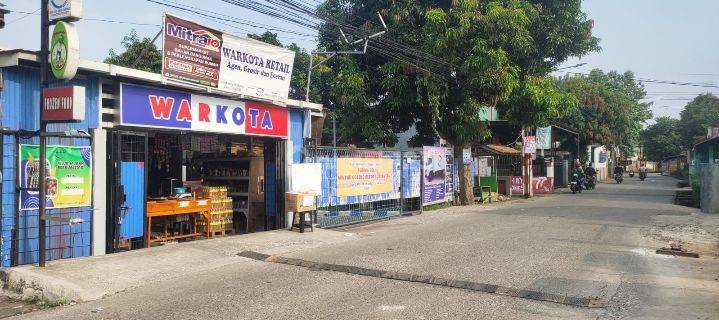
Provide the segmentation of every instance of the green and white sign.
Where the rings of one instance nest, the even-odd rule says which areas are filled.
[[[51,39],[49,57],[51,70],[54,76],[58,79],[72,79],[76,74],[79,64],[79,40],[76,28],[72,23],[60,21],[55,24]]]
[[[87,146],[47,146],[46,159],[47,176],[46,181],[47,194],[46,203],[48,209],[59,208],[84,207],[91,205],[92,183],[92,170],[91,147]],[[19,151],[20,185],[23,189],[20,193],[20,201],[19,205],[21,210],[33,210],[39,208],[39,195],[37,191],[30,191],[26,188],[37,189],[39,185],[39,145],[20,145]]]

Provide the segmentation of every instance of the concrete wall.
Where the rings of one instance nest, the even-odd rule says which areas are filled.
[[[699,183],[699,187],[701,211],[705,213],[719,213],[719,164],[700,164],[696,166],[696,177]]]

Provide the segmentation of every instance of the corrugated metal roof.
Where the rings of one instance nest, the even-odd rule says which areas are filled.
[[[491,152],[508,155],[519,155],[522,153],[518,150],[507,146],[492,144],[489,144],[485,145],[480,146]]]

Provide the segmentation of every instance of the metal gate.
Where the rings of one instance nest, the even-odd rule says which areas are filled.
[[[145,205],[147,178],[148,140],[147,134],[121,131],[113,131],[108,137],[108,148],[109,152],[108,163],[108,186],[107,237],[106,246],[107,252],[115,252],[122,248],[138,248],[144,246],[145,226]]]
[[[416,150],[406,151],[367,149],[320,147],[307,146],[303,150],[303,158],[305,163],[321,163],[323,175],[322,180],[322,194],[318,196],[318,226],[328,228],[337,227],[389,218],[395,216],[411,214],[420,210],[420,188],[422,153]],[[338,196],[337,179],[338,175],[337,160],[343,158],[372,159],[389,159],[392,163],[391,170],[393,187],[391,192],[376,194],[368,194],[342,197]]]

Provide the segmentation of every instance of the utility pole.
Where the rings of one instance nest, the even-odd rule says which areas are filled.
[[[308,69],[308,73],[306,89],[306,101],[309,102],[310,87],[313,68],[317,67],[338,55],[361,55],[366,54],[369,40],[382,35],[387,32],[387,27],[380,13],[378,12],[378,16],[384,30],[360,39],[350,43],[350,42],[341,28],[339,30],[346,44],[356,45],[364,42],[363,50],[359,51],[316,51],[310,52],[310,64]],[[332,120],[333,124],[333,147],[336,148],[336,112],[334,112]],[[313,58],[314,54],[323,54],[328,56],[325,59],[315,64]]]
[[[43,99],[40,99],[39,122],[39,194],[38,237],[38,263],[40,267],[45,267],[46,263],[46,219],[45,215],[46,207],[46,194],[47,190],[46,185],[47,168],[46,165],[46,139],[45,135],[46,129],[46,123],[43,116]],[[41,34],[40,55],[39,59],[41,92],[49,85],[48,69],[49,51],[49,23],[48,0],[41,0],[41,25],[40,30]]]

